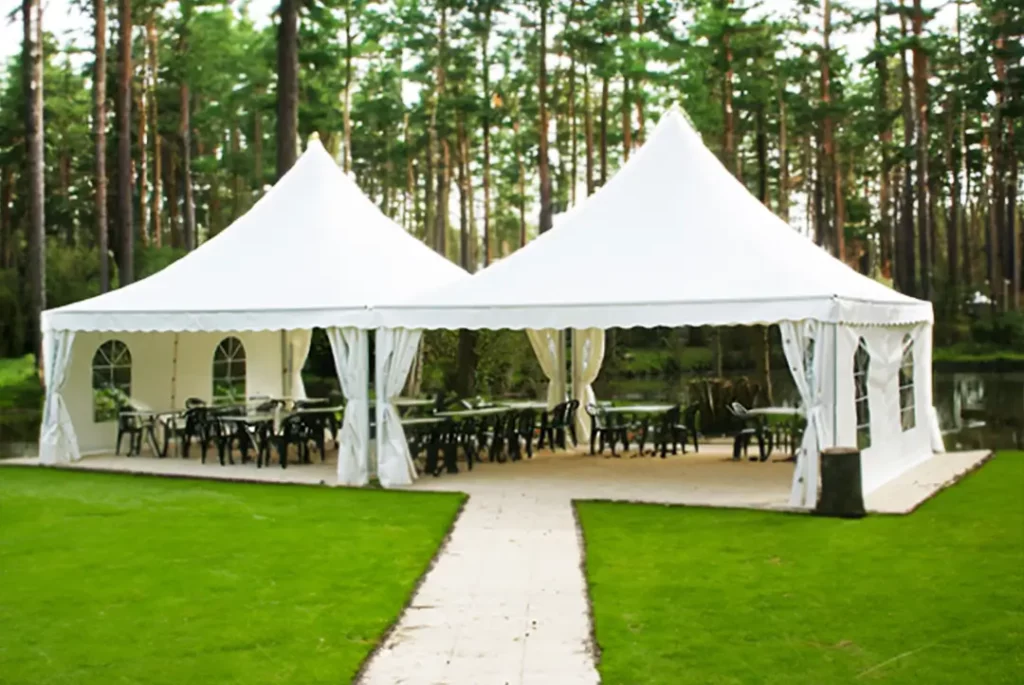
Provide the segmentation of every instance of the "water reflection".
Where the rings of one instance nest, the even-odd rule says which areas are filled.
[[[967,373],[938,371],[933,374],[933,395],[947,449],[1003,449],[1024,447],[1024,372],[979,372]],[[689,382],[701,376],[694,375],[671,379],[599,379],[594,388],[599,397],[638,401],[689,403]],[[787,371],[772,372],[773,400],[776,405],[796,406],[800,397]]]

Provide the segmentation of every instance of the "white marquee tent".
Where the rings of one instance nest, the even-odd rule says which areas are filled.
[[[869,492],[942,448],[931,400],[932,304],[904,296],[858,273],[820,249],[765,208],[721,164],[677,109],[665,115],[647,142],[603,188],[557,220],[554,228],[509,257],[463,281],[443,286],[396,306],[384,305],[378,311],[380,324],[395,330],[389,335],[414,336],[417,328],[534,329],[531,338],[546,371],[558,361],[544,360],[546,347],[554,356],[561,330],[573,328],[573,393],[584,405],[593,399],[591,384],[598,375],[604,351],[604,329],[615,327],[780,324],[786,357],[806,410],[809,425],[795,470],[791,502],[795,507],[815,505],[821,447],[861,445],[864,492]],[[378,378],[376,382],[401,385],[405,378]],[[401,458],[400,445],[387,458]]]
[[[318,140],[313,140],[296,164],[248,213],[191,253],[151,277],[97,297],[45,312],[42,320],[46,395],[40,439],[40,459],[46,463],[76,460],[82,452],[111,450],[115,434],[111,422],[93,420],[93,361],[102,344],[114,339],[127,346],[130,360],[130,396],[139,403],[158,409],[178,409],[189,396],[211,401],[214,352],[229,334],[244,347],[246,395],[304,396],[300,372],[308,353],[313,327],[325,327],[331,344],[336,368],[347,403],[339,450],[339,482],[365,485],[369,476],[368,363],[367,329],[372,328],[372,307],[406,299],[414,293],[468,278],[466,272],[434,252],[383,214],[339,168]],[[377,364],[388,368],[399,361],[378,346]]]

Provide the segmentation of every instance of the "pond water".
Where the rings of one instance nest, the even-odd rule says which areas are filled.
[[[1024,371],[1003,373],[991,372],[960,372],[936,371],[933,375],[933,395],[947,449],[993,449],[1024,448]],[[689,403],[689,382],[702,376],[683,376],[677,379],[626,379],[598,380],[594,388],[599,398],[614,398],[623,400]],[[772,372],[773,399],[775,404],[795,406],[799,403],[799,395],[787,371]]]

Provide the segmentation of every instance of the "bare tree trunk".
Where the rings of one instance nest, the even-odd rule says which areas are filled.
[[[490,222],[491,212],[491,196],[490,192],[491,184],[490,138],[492,101],[489,76],[490,55],[488,49],[492,26],[492,5],[487,2],[485,12],[485,28],[482,40],[481,52],[484,104],[482,119],[483,129],[483,195],[484,199],[483,214],[483,263],[485,268],[491,263],[492,251],[491,226]]]
[[[918,232],[921,272],[921,289],[923,298],[933,300],[932,283],[932,260],[930,240],[931,230],[930,226],[928,164],[928,106],[927,83],[927,57],[921,44],[923,37],[923,13],[920,0],[914,0],[912,21],[913,33],[916,39],[913,54],[914,75],[913,79],[916,110],[917,193],[918,207]]]
[[[823,145],[828,167],[828,173],[834,185],[833,191],[834,195],[833,206],[835,210],[834,225],[834,236],[832,242],[833,254],[841,260],[845,260],[845,237],[843,223],[841,182],[835,146],[831,105],[831,87],[830,68],[831,50],[830,46],[831,34],[831,0],[823,0],[823,48],[821,58],[821,98],[824,111],[823,128]]]
[[[180,87],[180,97],[181,103],[179,132],[181,148],[180,164],[183,201],[182,211],[184,240],[183,245],[186,251],[191,252],[196,246],[196,235],[195,212],[191,168],[191,145],[190,100],[190,91],[187,83],[183,82]]]
[[[892,258],[893,254],[893,240],[891,218],[890,180],[891,174],[890,170],[889,151],[892,139],[892,129],[889,115],[888,88],[889,78],[887,57],[882,50],[883,45],[882,15],[881,0],[876,0],[875,11],[875,22],[876,36],[875,47],[879,55],[876,61],[876,67],[878,74],[878,107],[882,119],[880,135],[881,147],[880,191],[879,198],[880,226],[880,252],[881,272],[886,276],[893,276]]]
[[[14,227],[11,215],[11,207],[15,178],[13,168],[9,166],[2,166],[0,170],[0,269],[10,268],[12,261],[12,248],[14,241]]]
[[[468,209],[470,201],[470,186],[469,175],[467,171],[468,165],[465,127],[460,114],[457,118],[457,148],[458,152],[457,177],[457,182],[459,190],[460,250],[460,265],[468,271],[472,272],[470,248],[470,228],[468,220]]]
[[[353,71],[352,67],[353,57],[353,38],[351,16],[351,0],[345,0],[345,76],[343,95],[343,128],[344,136],[343,169],[347,174],[351,169],[351,141],[351,91]]]
[[[526,204],[526,199],[525,178],[526,174],[525,165],[522,152],[522,142],[520,136],[520,126],[517,119],[513,124],[514,136],[516,140],[516,157],[518,169],[519,195],[519,243],[520,247],[525,246],[527,241],[526,226],[526,216],[525,212]]]
[[[262,113],[258,106],[255,106],[252,113],[253,117],[253,139],[251,143],[253,154],[253,171],[255,183],[255,189],[258,193],[257,197],[262,195],[264,180],[263,147],[263,138]],[[262,88],[257,90],[257,96],[263,95]]]
[[[151,14],[147,27],[147,38],[149,45],[150,71],[149,106],[153,144],[153,192],[152,217],[151,221],[154,243],[158,247],[162,246],[163,241],[162,230],[162,214],[163,208],[162,183],[161,139],[158,124],[158,100],[156,92],[158,81],[158,41],[154,17]]]
[[[961,101],[957,98],[959,113],[957,152],[959,164],[954,173],[958,199],[961,191],[961,178],[966,185],[964,209],[961,217],[962,233],[962,252],[961,256],[962,272],[962,279],[964,287],[970,287],[973,283],[971,227],[974,221],[969,221],[966,212],[966,206],[970,200],[970,178],[967,167],[966,128],[967,130],[966,109]],[[957,65],[962,65],[963,58],[961,0],[956,0],[956,29],[957,51]]]
[[[139,234],[143,245],[149,245],[150,241],[149,229],[148,184],[148,119],[149,83],[148,66],[149,62],[148,49],[148,42],[144,42],[145,49],[143,54],[142,83],[138,95],[138,140],[139,158],[138,173],[139,213]]]
[[[170,245],[175,248],[180,248],[183,244],[182,231],[179,219],[179,210],[178,165],[178,156],[174,146],[169,146],[167,177],[167,189],[170,238]]]
[[[435,214],[436,227],[435,232],[435,250],[441,254],[447,256],[448,211],[449,210],[448,193],[450,178],[450,152],[447,137],[443,137],[438,141],[440,148],[438,154],[437,185],[437,208]],[[436,98],[433,112],[434,120],[433,124],[436,138],[436,115],[445,91],[446,74],[445,61],[447,49],[447,5],[442,5],[440,17],[440,32],[438,52],[438,63],[436,71]]]
[[[587,196],[593,194],[594,190],[594,157],[593,120],[591,104],[591,91],[589,79],[589,66],[584,71],[584,123],[586,155],[586,178]]]
[[[118,225],[120,244],[119,282],[122,287],[134,282],[134,237],[132,159],[131,148],[132,112],[131,86],[132,82],[132,31],[131,0],[119,0],[119,45],[118,108],[116,114],[118,125]]]
[[[601,111],[600,126],[600,185],[604,186],[607,180],[607,142],[609,107],[609,78],[605,74],[602,78]]]
[[[578,136],[577,119],[575,106],[576,94],[576,65],[575,50],[572,50],[570,56],[568,102],[568,110],[570,141],[570,151],[569,155],[571,167],[570,172],[570,202],[573,207],[576,203],[576,190],[578,179],[577,159],[578,155]]]
[[[277,159],[276,176],[279,180],[294,164],[297,158],[298,98],[298,0],[281,0],[277,44],[278,71],[277,76]]]
[[[27,184],[29,217],[27,266],[29,299],[28,339],[31,343],[31,349],[36,356],[37,367],[42,368],[42,357],[40,325],[42,312],[46,306],[45,275],[44,157],[43,130],[43,58],[42,6],[40,0],[23,0],[22,7],[24,29],[22,63],[26,99],[25,122],[28,174]]]
[[[779,164],[778,215],[788,224],[790,219],[790,165],[788,143],[788,127],[784,88],[780,88],[779,93]]]
[[[539,138],[539,163],[540,201],[539,232],[544,233],[552,227],[552,192],[548,152],[547,78],[546,60],[547,56],[547,15],[548,5],[547,0],[540,0],[540,27],[538,71]]]
[[[901,238],[898,243],[897,248],[901,266],[897,271],[900,276],[899,289],[905,293],[912,295],[917,295],[917,271],[915,255],[913,210],[914,204],[913,181],[910,164],[908,160],[904,165],[903,177],[902,204],[900,223]],[[905,47],[900,46],[901,95],[903,122],[903,146],[908,148],[914,138],[914,116],[910,92],[910,82]],[[905,4],[905,0],[900,0],[901,11],[900,16],[902,45],[906,44],[907,34]]]
[[[95,22],[94,39],[95,60],[93,77],[94,131],[95,178],[95,214],[100,277],[100,293],[110,290],[109,237],[107,206],[106,135],[106,82],[107,76],[106,53],[106,11],[105,0],[94,0],[94,18]]]
[[[733,54],[731,44],[731,34],[729,28],[725,28],[721,38],[725,61],[725,68],[723,76],[723,119],[724,123],[723,154],[723,160],[727,169],[736,176],[737,166],[735,144],[735,125],[733,101]],[[732,4],[732,0],[726,0],[726,8]]]
[[[950,175],[950,211],[946,229],[948,271],[947,276],[948,302],[955,313],[956,308],[959,270],[958,244],[960,213],[960,193],[958,167],[954,149],[955,133],[954,119],[956,106],[955,102],[947,109],[946,126],[946,165]]]

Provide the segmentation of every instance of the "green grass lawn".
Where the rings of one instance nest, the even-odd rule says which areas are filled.
[[[451,524],[463,498],[459,495],[237,484],[5,467],[0,470],[0,681],[4,683],[136,683],[182,685],[192,683],[347,683],[400,612]]]
[[[976,473],[906,517],[873,516],[856,521],[774,513],[583,502],[577,505],[587,544],[587,568],[601,658],[600,669],[605,685],[632,683],[699,684],[766,683],[822,684],[849,683],[1020,683],[1024,669],[1024,453],[1002,453]]]

